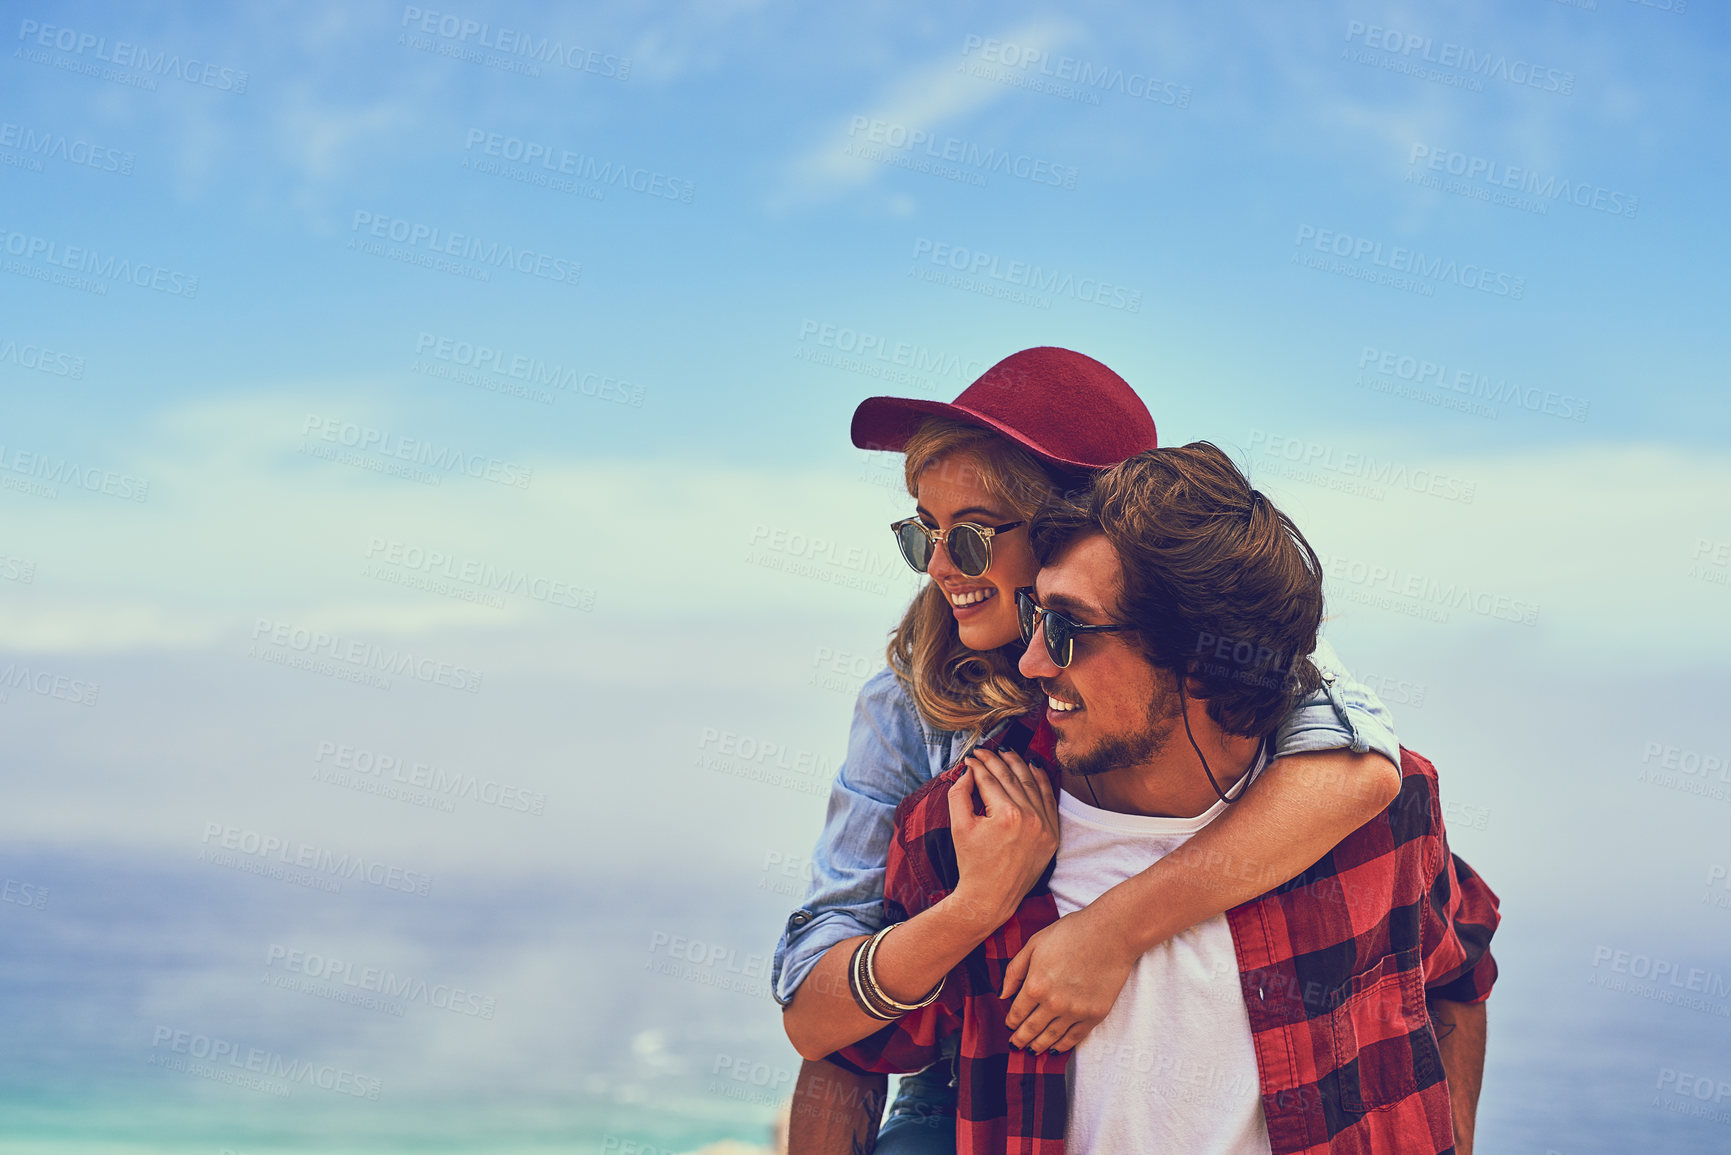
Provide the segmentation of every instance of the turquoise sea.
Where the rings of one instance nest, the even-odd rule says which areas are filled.
[[[352,1155],[408,1155],[425,1152],[446,1155],[678,1155],[720,1142],[736,1142],[741,1155],[749,1148],[768,1148],[776,1110],[694,1099],[627,1105],[583,1101],[506,1103],[486,1100],[325,1106],[294,1101],[267,1103],[222,1087],[206,1093],[166,1087],[159,1093],[5,1095],[0,1101],[0,1149],[11,1155]]]

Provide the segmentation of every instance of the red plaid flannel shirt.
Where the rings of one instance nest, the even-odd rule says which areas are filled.
[[[1311,1155],[1439,1155],[1454,1151],[1449,1095],[1426,998],[1474,1004],[1487,998],[1497,974],[1488,943],[1499,921],[1497,896],[1447,847],[1435,768],[1424,757],[1402,749],[1402,788],[1395,802],[1297,878],[1227,913],[1249,1016],[1272,1152]],[[959,1034],[957,1155],[1062,1155],[1067,1117],[1064,1055],[1036,1055],[1009,1047],[1008,1002],[997,998],[1007,966],[1034,933],[1058,919],[1047,871],[1011,918],[952,972],[939,1000],[830,1057],[858,1070],[891,1073],[917,1071],[937,1060],[942,1039]],[[889,854],[884,897],[890,922],[904,920],[938,902],[958,880],[946,793],[961,771],[958,765],[901,802]],[[993,743],[1050,757],[1051,731],[1019,721]]]

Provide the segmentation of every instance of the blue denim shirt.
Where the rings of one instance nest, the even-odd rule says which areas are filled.
[[[774,954],[771,991],[784,1007],[823,953],[843,939],[874,933],[884,925],[883,886],[897,803],[954,764],[972,744],[973,734],[932,729],[920,716],[908,692],[887,667],[866,682],[857,699],[845,759],[832,786],[824,828],[811,858],[811,886],[804,904],[790,916]],[[1345,748],[1360,754],[1375,750],[1399,765],[1399,746],[1388,710],[1368,688],[1351,680],[1329,643],[1320,640],[1312,660],[1323,674],[1324,686],[1294,709],[1276,731],[1277,756]]]

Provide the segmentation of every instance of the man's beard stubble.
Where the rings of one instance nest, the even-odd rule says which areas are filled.
[[[1075,743],[1059,737],[1054,749],[1054,759],[1061,770],[1086,778],[1147,762],[1163,750],[1180,724],[1181,704],[1178,694],[1171,689],[1160,686],[1146,704],[1140,725],[1133,731],[1109,735],[1084,750],[1073,749]]]

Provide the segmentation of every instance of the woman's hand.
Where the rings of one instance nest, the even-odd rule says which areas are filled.
[[[1026,892],[1039,880],[1058,845],[1057,806],[1049,780],[1016,755],[976,752],[947,796],[960,879],[953,893],[902,923],[881,941],[874,964],[878,985],[897,1002],[917,1002],[1014,914]],[[810,971],[782,1017],[789,1039],[804,1058],[817,1060],[883,1029],[884,1023],[861,1010],[852,998],[848,970],[853,948],[865,939],[852,937],[830,947]],[[974,791],[985,801],[986,814],[975,814]],[[926,1063],[937,1059],[936,1044],[932,1043]],[[936,1014],[928,1008],[914,1015]]]
[[[954,897],[959,908],[995,928],[1008,919],[1045,870],[1057,850],[1059,826],[1056,800],[1046,774],[1033,769],[1014,751],[977,750],[965,760],[966,770],[947,793],[959,878]],[[985,806],[985,815],[976,814],[973,799],[976,788]]]

